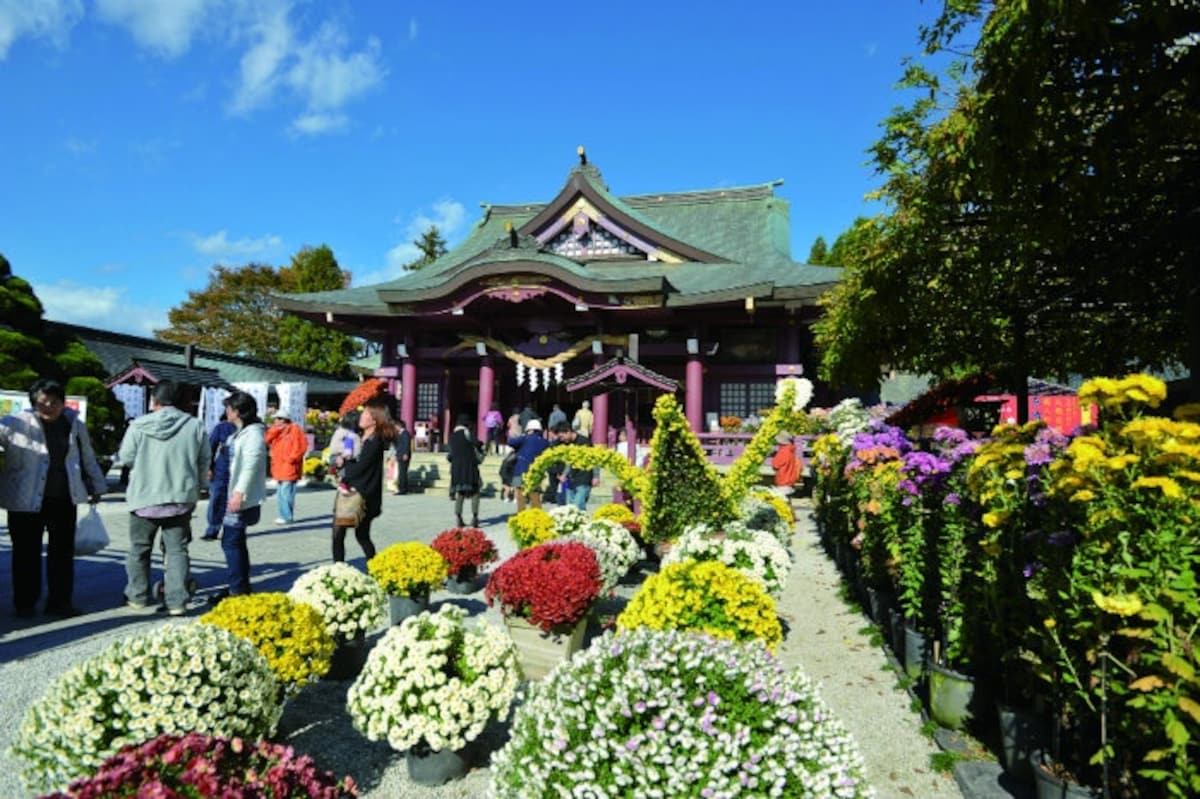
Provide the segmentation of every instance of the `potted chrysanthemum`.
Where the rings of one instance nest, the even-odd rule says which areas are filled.
[[[663,559],[662,566],[688,561],[717,561],[737,570],[759,583],[772,597],[779,598],[791,569],[791,559],[787,551],[774,535],[763,530],[751,529],[738,522],[730,522],[718,529],[707,524],[690,525]]]
[[[480,621],[476,626],[465,625],[466,611],[454,605],[445,605],[435,613],[423,612],[390,629],[373,649],[361,675],[351,686],[346,700],[354,726],[371,741],[386,740],[395,750],[406,751],[410,777],[425,784],[440,784],[465,773],[468,757],[463,749],[480,735],[490,720],[506,718],[520,680],[512,642],[501,632]]]
[[[312,605],[295,601],[280,591],[229,596],[200,618],[200,623],[221,627],[251,642],[266,659],[280,681],[284,696],[293,696],[306,684],[316,681],[328,671],[334,648],[334,640],[327,630],[324,618]]]
[[[502,563],[490,577],[484,594],[488,605],[498,604],[509,632],[517,646],[522,669],[528,679],[539,679],[559,662],[577,651],[581,646],[586,624],[586,614],[595,602],[603,585],[599,564],[595,552],[584,543],[551,541],[522,551]]]
[[[508,744],[492,756],[490,795],[503,799],[533,796],[782,796],[866,799],[873,796],[856,742],[819,697],[811,681],[800,672],[787,670],[764,649],[702,635],[645,628],[615,635],[609,632],[534,687],[514,715]]]
[[[347,679],[358,673],[366,657],[366,635],[387,624],[386,596],[377,581],[346,563],[332,563],[316,567],[299,577],[287,595],[295,600],[313,606],[324,619],[327,630],[335,641],[335,649],[329,671],[325,676],[329,679]]]
[[[507,524],[511,537],[519,549],[526,549],[553,539],[556,535],[554,519],[548,512],[540,508],[527,508],[509,517]]]
[[[229,738],[241,736],[254,740],[272,733],[282,711],[279,682],[270,665],[253,644],[223,628],[205,624],[166,625],[144,635],[118,640],[103,651],[72,667],[51,683],[45,695],[29,707],[15,737],[11,750],[27,764],[21,776],[32,794],[62,789],[71,781],[89,773],[126,746],[166,733],[185,734],[196,730]]]
[[[628,530],[616,521],[605,519],[594,519],[588,521],[572,533],[566,535],[560,540],[569,541],[578,541],[590,547],[596,555],[603,583],[601,593],[606,596],[612,593],[620,581],[639,560],[642,553],[641,547]]]
[[[470,593],[476,589],[477,577],[481,570],[488,564],[497,560],[498,554],[494,544],[480,528],[453,528],[440,533],[430,544],[445,560],[448,573],[446,588],[453,593]]]
[[[58,794],[48,799],[96,799],[100,797],[167,796],[269,796],[281,799],[343,799],[359,796],[353,777],[347,776],[339,780],[330,772],[318,768],[310,755],[297,755],[292,747],[266,741],[252,744],[238,736],[228,739],[197,733],[164,734],[138,745],[130,745],[106,760],[93,775],[73,780],[66,794]]]
[[[618,618],[617,625],[620,629],[632,629],[644,626],[660,629],[674,629],[699,632],[740,641],[760,640],[773,650],[782,639],[782,627],[777,615],[775,603],[757,581],[718,561],[699,562],[686,560],[666,566],[647,579]]]
[[[381,551],[367,562],[368,572],[380,585],[388,595],[391,620],[393,625],[399,624],[406,618],[428,609],[430,592],[444,583],[448,575],[448,568],[445,560],[435,549],[424,543],[411,541],[394,544]]]

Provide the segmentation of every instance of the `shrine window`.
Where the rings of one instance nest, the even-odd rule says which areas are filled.
[[[589,260],[599,258],[630,258],[645,259],[645,253],[628,242],[624,241],[602,226],[591,220],[586,214],[579,213],[574,220],[548,243],[548,248],[551,252],[575,260]]]
[[[417,391],[416,418],[420,420],[425,420],[438,415],[440,411],[440,386],[437,382],[418,383]]]
[[[720,384],[719,401],[719,412],[721,416],[735,416],[744,419],[753,414],[761,417],[770,411],[775,402],[775,383],[755,381],[753,382],[724,382]]]

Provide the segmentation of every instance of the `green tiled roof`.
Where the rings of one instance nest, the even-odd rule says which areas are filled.
[[[733,188],[618,197],[610,193],[593,167],[585,166],[572,169],[571,177],[583,176],[600,196],[616,210],[665,236],[716,256],[717,263],[600,260],[582,264],[560,256],[542,252],[537,260],[556,263],[569,273],[599,281],[665,276],[669,285],[668,305],[685,305],[714,300],[711,295],[754,287],[779,299],[810,299],[841,278],[841,269],[800,264],[790,258],[789,210],[787,201],[774,195],[775,183]],[[425,292],[451,281],[458,273],[482,263],[529,260],[531,253],[523,239],[520,247],[510,248],[506,222],[518,230],[548,207],[545,202],[510,205],[484,205],[483,216],[460,245],[430,265],[381,284],[329,292],[287,296],[283,306],[295,309],[327,308],[334,311],[387,315],[387,307],[379,298],[378,291]]]

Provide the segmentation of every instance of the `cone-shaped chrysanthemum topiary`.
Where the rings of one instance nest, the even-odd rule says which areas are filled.
[[[665,394],[657,400],[653,414],[656,424],[651,446],[649,488],[643,511],[643,537],[651,541],[663,541],[677,538],[688,525],[704,522],[719,525],[735,518],[735,507],[721,490],[719,474],[707,460],[699,443],[673,395]]]

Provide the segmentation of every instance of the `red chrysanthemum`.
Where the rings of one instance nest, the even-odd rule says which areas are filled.
[[[498,601],[505,616],[519,616],[548,633],[575,625],[598,598],[602,585],[600,570],[595,554],[590,548],[580,542],[557,542],[551,541],[522,551],[500,565],[488,581],[484,596],[490,606]]]
[[[478,568],[497,559],[498,555],[494,544],[480,528],[453,528],[440,533],[430,544],[446,561],[450,576],[456,575],[464,568],[472,566]]]

